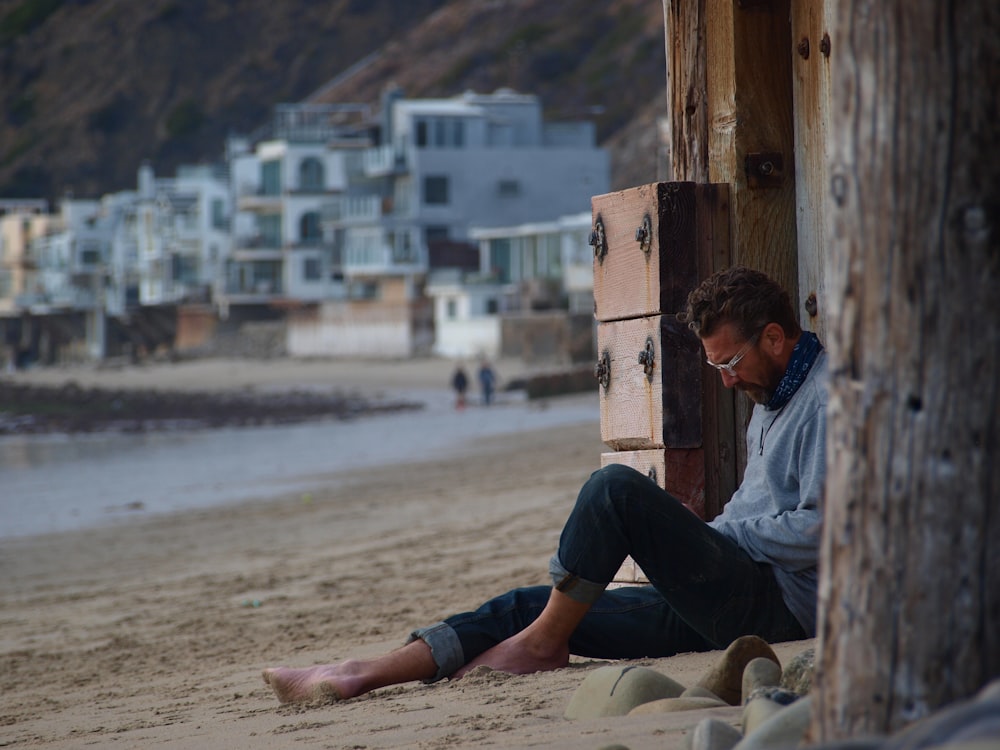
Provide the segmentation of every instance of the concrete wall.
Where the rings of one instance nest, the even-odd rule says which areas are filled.
[[[574,314],[563,311],[539,312],[518,316],[506,316],[502,317],[501,342],[501,357],[518,357],[527,362],[585,363],[591,361],[596,362],[596,327],[592,314]]]
[[[499,358],[501,347],[501,322],[499,316],[485,316],[470,319],[446,320],[438,319],[436,327],[436,338],[433,350],[436,355],[452,358],[473,358],[481,355],[493,359]]]
[[[288,317],[287,346],[289,355],[296,357],[342,357],[359,356],[388,359],[409,357],[416,353],[410,304],[389,305],[382,303],[377,305],[361,302],[326,302],[310,308],[291,312]]]

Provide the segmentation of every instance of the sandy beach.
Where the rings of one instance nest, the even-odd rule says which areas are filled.
[[[387,688],[355,700],[323,706],[280,706],[259,675],[264,666],[301,666],[378,653],[401,644],[411,628],[478,605],[484,598],[517,585],[548,583],[546,569],[563,521],[585,476],[600,464],[601,443],[595,393],[594,420],[468,440],[461,451],[424,460],[333,472],[322,490],[281,494],[228,506],[131,519],[126,523],[61,533],[0,540],[0,653],[5,677],[0,688],[0,747],[340,748],[540,747],[596,749],[618,742],[633,749],[682,747],[684,735],[706,714],[739,723],[739,708],[721,708],[675,714],[570,721],[562,717],[569,699],[587,673],[602,662],[574,659],[569,668],[524,677],[477,671],[462,680]],[[426,360],[394,363],[209,361],[99,370],[91,368],[41,370],[15,375],[24,381],[143,388],[247,388],[336,387],[371,394],[420,394],[439,405],[449,403],[447,362]],[[641,661],[686,685],[695,682],[720,657],[718,652]],[[516,378],[531,369],[516,362],[499,362],[500,379]],[[813,644],[808,641],[774,646],[783,662]],[[562,398],[578,403],[588,395],[558,397],[536,408],[559,409]]]

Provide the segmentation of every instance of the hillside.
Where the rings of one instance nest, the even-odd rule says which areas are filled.
[[[0,197],[93,197],[134,186],[137,166],[147,158],[159,174],[172,174],[178,164],[219,160],[227,133],[251,133],[266,122],[274,103],[306,100],[376,103],[387,83],[400,85],[408,97],[449,96],[471,89],[486,93],[503,86],[540,95],[549,120],[591,119],[597,123],[599,141],[611,151],[615,189],[656,180],[655,118],[665,112],[662,4],[654,0],[561,0],[341,0],[334,2],[229,0],[0,0]]]

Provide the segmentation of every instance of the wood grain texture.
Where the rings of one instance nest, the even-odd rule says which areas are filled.
[[[892,731],[972,693],[1000,672],[1000,348],[1000,123],[995,84],[1000,78],[1000,6],[993,0],[946,4],[933,0],[886,0],[880,3],[840,4],[831,36],[834,42],[828,216],[829,259],[831,384],[828,429],[829,463],[820,566],[819,658],[811,739],[821,741]]]
[[[602,357],[606,354],[611,367],[607,387],[599,386],[602,440],[614,450],[638,450],[654,448],[697,448],[702,444],[701,416],[702,400],[701,377],[701,346],[694,334],[672,316],[651,316],[627,320],[598,323],[598,349]],[[640,354],[651,352],[653,364],[649,371],[640,360]]]
[[[709,144],[705,26],[706,22],[706,0],[663,0],[666,57],[668,158],[670,180],[709,183]]]
[[[830,37],[831,19],[836,3],[832,0],[801,0],[791,4],[792,43],[797,47],[792,62],[795,180],[799,305],[800,320],[804,328],[814,332],[825,342],[827,338],[827,316],[831,304],[825,284],[825,261],[827,252],[825,220],[828,179],[826,166],[828,157],[827,139],[830,119],[831,69],[836,41]],[[817,305],[813,309],[806,303],[812,294]],[[843,55],[844,49],[838,46],[835,55]]]
[[[796,228],[794,139],[791,67],[794,51],[790,23],[790,0],[772,0],[766,3],[743,6],[733,0],[706,0],[706,36],[710,182],[728,184],[732,218],[732,264],[746,265],[765,272],[788,290],[794,300],[798,297]],[[767,152],[781,153],[783,181],[779,188],[750,188],[746,163],[749,154]],[[753,407],[747,398],[736,399],[734,434],[743,435]],[[745,442],[738,438],[735,443],[740,477],[746,463]]]
[[[688,295],[710,267],[713,271],[719,255],[728,256],[728,192],[724,186],[698,185],[688,181],[650,184],[592,198],[592,211],[595,224],[600,220],[606,237],[607,254],[595,256],[594,265],[595,314],[599,322],[665,313],[676,313],[684,309]],[[637,239],[637,229],[646,233],[648,228],[648,241],[644,243]]]

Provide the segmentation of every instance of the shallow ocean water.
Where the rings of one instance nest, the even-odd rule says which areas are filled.
[[[597,394],[566,396],[539,403],[513,399],[487,407],[473,405],[461,412],[455,410],[448,395],[413,392],[402,396],[426,404],[422,410],[372,415],[348,421],[326,420],[307,424],[138,434],[0,436],[0,538],[66,531],[152,514],[175,512],[253,500],[296,491],[305,492],[331,482],[331,474],[348,469],[376,467],[381,464],[428,460],[459,453],[472,439],[592,421],[599,436],[599,416]]]

